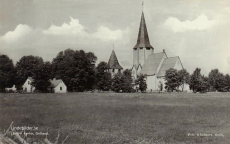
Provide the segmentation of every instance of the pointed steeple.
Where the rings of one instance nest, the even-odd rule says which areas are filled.
[[[134,49],[139,48],[153,48],[150,44],[150,43],[149,39],[146,25],[143,11],[142,13],[141,20],[139,30],[139,32],[136,45],[135,44]]]
[[[120,65],[118,61],[117,57],[114,50],[113,50],[111,54],[110,58],[108,62],[109,69],[123,69]]]

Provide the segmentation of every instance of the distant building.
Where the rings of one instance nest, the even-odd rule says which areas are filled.
[[[50,80],[51,85],[49,86],[48,90],[53,93],[67,93],[67,87],[61,79],[52,78],[54,79]]]
[[[35,89],[35,87],[30,84],[34,81],[32,77],[28,77],[26,81],[25,82],[22,87],[23,89],[23,91],[28,92],[33,92]]]
[[[108,70],[112,75],[113,78],[115,74],[119,72],[122,72],[123,68],[122,65],[121,67],[118,61],[117,57],[114,50],[113,50],[111,54],[110,58],[108,62],[108,65],[109,69]]]
[[[133,79],[136,79],[138,75],[142,74],[147,76],[146,77],[147,89],[148,91],[161,90],[159,89],[165,90],[165,81],[164,79],[166,70],[173,68],[179,70],[184,69],[181,61],[179,57],[180,56],[172,57],[168,57],[164,49],[163,52],[158,53],[154,53],[154,49],[151,45],[149,39],[146,25],[143,11],[142,13],[141,20],[139,30],[138,39],[137,37],[137,42],[133,49],[133,60],[132,73]],[[188,91],[189,89],[188,85],[185,85],[184,90]]]
[[[12,88],[5,88],[6,93],[7,92],[11,91],[16,92],[17,90],[17,89],[14,84]]]

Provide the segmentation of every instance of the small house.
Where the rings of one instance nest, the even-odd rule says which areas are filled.
[[[53,93],[66,93],[67,91],[67,87],[61,79],[52,78],[54,79],[50,80],[51,85],[49,86],[48,90]]]
[[[23,89],[23,91],[28,92],[33,92],[35,89],[35,87],[31,85],[33,81],[34,81],[32,77],[28,77],[26,81],[25,82],[22,87]]]
[[[12,88],[5,88],[5,91],[8,92],[16,92],[17,90],[17,88],[15,86],[14,84]]]

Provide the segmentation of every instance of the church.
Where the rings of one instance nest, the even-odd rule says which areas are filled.
[[[162,91],[165,91],[165,81],[164,79],[166,70],[170,69],[171,68],[179,70],[184,69],[184,68],[180,59],[179,56],[169,57],[167,55],[165,50],[163,48],[162,52],[158,53],[154,53],[154,48],[150,43],[146,24],[144,16],[144,13],[142,12],[138,35],[136,44],[133,48],[133,65],[131,69],[132,71],[132,76],[134,80],[137,79],[138,75],[142,74],[146,76],[147,90],[148,91],[159,91],[161,85],[163,87]],[[112,75],[114,75],[114,73],[119,72],[123,69],[120,65],[117,58],[115,53],[114,50],[113,50],[108,63]],[[186,85],[184,87],[184,91],[189,91],[189,87],[190,86]]]
[[[173,68],[179,70],[184,69],[181,61],[179,57],[179,56],[172,57],[168,57],[164,49],[159,53],[154,53],[154,48],[150,43],[146,24],[144,16],[144,13],[142,12],[138,35],[136,44],[133,48],[133,58],[132,75],[134,79],[136,79],[138,75],[142,74],[146,76],[147,90],[148,91],[153,91],[158,90],[160,89],[160,85],[163,85],[163,89],[161,90],[165,90],[165,82],[164,78],[166,70]],[[185,90],[189,90],[189,88],[187,84],[184,89]]]

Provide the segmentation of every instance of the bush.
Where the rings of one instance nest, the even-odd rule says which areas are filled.
[[[23,90],[16,90],[18,91],[16,92],[21,94],[22,93],[27,93]]]
[[[14,91],[10,89],[11,90],[7,90],[4,92],[9,93],[14,93],[16,91]]]

